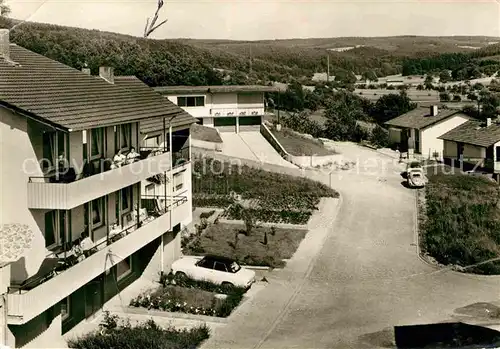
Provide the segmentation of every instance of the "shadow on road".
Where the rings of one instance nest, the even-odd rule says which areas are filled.
[[[500,332],[485,327],[467,324],[459,322],[452,322],[448,323],[444,323],[404,326],[394,326],[394,332],[396,348],[400,349],[435,348],[482,348],[500,343]]]

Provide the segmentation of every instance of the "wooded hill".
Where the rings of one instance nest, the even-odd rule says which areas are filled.
[[[463,52],[467,55],[475,50],[457,47],[462,45],[482,47],[498,38],[474,37],[429,38],[425,37],[360,38],[302,39],[245,42],[239,41],[177,39],[173,40],[154,40],[107,32],[37,23],[25,22],[11,30],[11,40],[19,45],[79,69],[86,64],[96,74],[100,65],[113,65],[117,75],[135,75],[151,86],[166,85],[192,85],[266,83],[273,81],[289,82],[295,79],[308,80],[316,72],[326,71],[326,54],[330,52],[330,66],[332,75],[345,75],[349,70],[359,75],[367,71],[372,71],[381,76],[403,72],[404,64],[410,58],[427,57],[444,52]],[[366,45],[344,52],[326,51],[332,48],[358,45]],[[11,27],[17,21],[1,19],[0,27]],[[500,49],[488,48],[490,54],[500,54]],[[250,71],[250,45],[253,58]]]

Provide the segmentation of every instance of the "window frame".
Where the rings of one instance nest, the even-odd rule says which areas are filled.
[[[106,218],[105,215],[105,202],[104,197],[100,197],[100,198],[95,199],[90,202],[90,211],[92,226],[92,230],[95,230],[105,225]],[[97,207],[97,211],[100,218],[100,219],[96,224],[94,221],[94,208]]]
[[[177,191],[181,190],[184,186],[183,173],[185,171],[180,171],[182,172],[178,172],[173,175],[173,182],[174,190]],[[177,183],[177,181],[180,181],[180,183]]]
[[[133,198],[132,187],[125,187],[127,188],[122,188],[120,191],[120,208],[121,216],[122,216],[127,213],[131,212],[133,205]],[[125,209],[123,204],[126,200],[128,206]],[[127,196],[125,201],[124,196],[125,192],[128,197]]]
[[[496,162],[500,162],[500,146],[496,146],[495,149],[495,160]]]
[[[87,139],[87,148],[88,146],[87,153],[88,159],[91,161],[100,159],[104,157],[104,128],[93,128],[95,129],[90,129],[88,133],[86,134],[90,136]],[[98,153],[94,155],[93,156],[92,149],[92,148],[94,144],[94,135],[97,135],[97,143]]]
[[[119,262],[117,263],[116,268],[116,276],[117,282],[121,281],[123,279],[133,273],[133,260],[132,255],[130,255]],[[119,275],[118,272],[118,265],[128,260],[128,270],[125,272]]]
[[[224,272],[228,272],[227,265],[225,263],[218,261],[214,261],[214,265],[213,270],[216,271]],[[216,269],[216,266],[219,264],[223,266],[225,270],[220,270]]]
[[[66,134],[58,131],[50,131],[48,132],[43,132],[42,137],[43,148],[42,149],[42,161],[41,166],[43,171],[50,172],[57,170],[57,163],[61,150],[59,149],[61,144],[63,145],[62,154],[67,161],[67,141]],[[47,159],[46,148],[44,146],[48,144],[50,155],[50,159]],[[45,161],[46,159],[51,161],[48,163]]]
[[[67,235],[67,215],[65,210],[51,210],[45,213],[44,218],[44,232],[45,248],[49,250],[53,249],[61,244],[62,244],[62,240],[66,240]],[[52,223],[51,222],[52,229],[52,233],[54,242],[47,246],[47,220],[48,216]]]
[[[67,296],[60,302],[61,308],[60,309],[61,316],[61,320],[64,321],[68,320],[71,316],[71,296]],[[63,307],[61,306],[64,304],[66,304],[66,312],[63,316],[63,310],[62,312]]]
[[[205,107],[206,102],[205,101],[205,96],[201,95],[194,95],[192,96],[178,96],[177,99],[177,105],[180,107],[186,107],[190,108],[195,107]]]
[[[132,125],[133,124],[129,123],[127,124],[123,124],[115,126],[115,152],[118,152],[119,150],[126,151],[130,150],[133,146],[132,141]],[[124,137],[124,143],[122,137]]]

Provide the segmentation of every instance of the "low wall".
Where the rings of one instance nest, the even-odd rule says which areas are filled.
[[[289,153],[283,147],[272,133],[268,127],[263,123],[261,125],[261,133],[269,142],[278,153],[286,160],[300,167],[315,167],[322,166],[333,163],[342,161],[342,154],[336,154],[324,156],[296,156]],[[304,136],[296,132],[293,133],[305,138],[314,139],[312,136],[308,135]],[[321,140],[318,140],[323,144],[325,143]]]
[[[221,143],[211,142],[193,139],[191,141],[193,147],[217,151],[217,152],[221,152],[222,150],[223,143]]]

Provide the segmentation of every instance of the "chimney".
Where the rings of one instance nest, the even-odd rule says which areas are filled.
[[[87,75],[91,75],[91,69],[89,68],[84,67],[81,71],[85,74]]]
[[[10,61],[10,46],[9,29],[0,29],[0,57],[4,58],[5,60]]]
[[[492,122],[492,119],[491,118],[487,118],[486,121],[486,127],[487,127],[491,126]]]
[[[436,105],[432,105],[430,108],[430,116],[437,116],[438,114],[438,106]]]
[[[112,67],[101,66],[99,69],[99,76],[103,79],[112,84],[114,84],[114,68]]]

